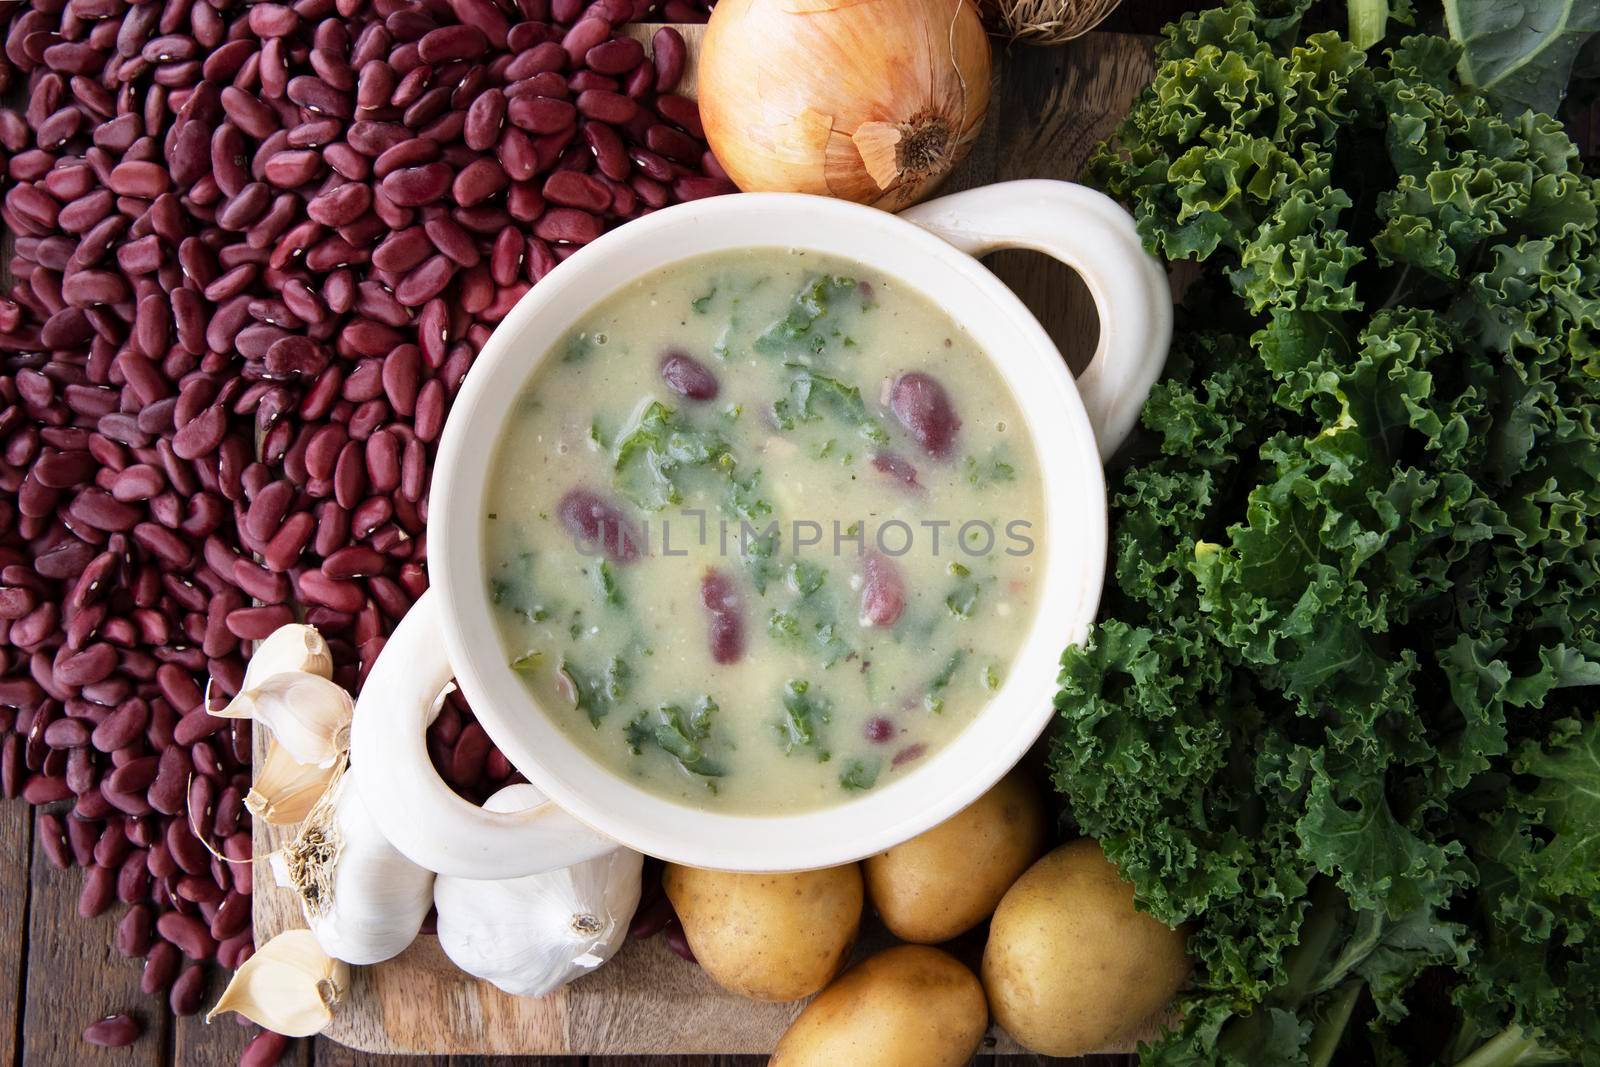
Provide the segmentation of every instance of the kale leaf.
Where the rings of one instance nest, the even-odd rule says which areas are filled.
[[[867,290],[854,279],[840,276],[817,275],[807,279],[793,296],[785,316],[772,324],[757,337],[753,344],[755,351],[767,355],[781,356],[787,361],[808,365],[817,362],[850,342],[840,324],[849,314],[873,307]]]
[[[830,414],[847,425],[855,428],[862,437],[880,444],[888,441],[888,434],[868,411],[858,388],[805,369],[797,369],[790,379],[788,395],[775,401],[772,408],[774,421],[782,430],[793,430],[799,423],[817,421]]]
[[[1164,377],[1149,394],[1137,453],[1111,475],[1111,563],[1101,617],[1086,645],[1063,654],[1051,766],[1073,826],[1097,839],[1135,889],[1137,903],[1166,923],[1188,923],[1196,973],[1175,1027],[1142,1051],[1147,1063],[1600,1063],[1600,929],[1595,688],[1600,672],[1600,197],[1559,125],[1546,114],[1514,114],[1463,84],[1457,45],[1391,21],[1380,50],[1300,26],[1303,1],[1233,2],[1169,26],[1152,84],[1090,167],[1089,180],[1127,203],[1151,252],[1196,265]]]
[[[1600,5],[1590,0],[1551,0],[1513,4],[1498,0],[1443,0],[1449,34],[1463,47],[1457,70],[1461,80],[1497,101],[1509,119],[1529,110],[1554,115],[1566,91],[1579,50],[1600,28]]]
[[[641,508],[654,512],[682,501],[681,475],[690,469],[703,468],[726,471],[733,470],[733,458],[726,443],[715,431],[696,428],[680,413],[657,401],[649,401],[641,406],[631,423],[620,432],[613,447],[614,481],[618,489]]]
[[[593,726],[598,727],[605,716],[627,698],[632,680],[632,670],[627,661],[618,656],[611,657],[600,671],[593,671],[582,668],[567,656],[563,656],[558,667],[560,673],[570,685],[570,694],[575,708],[587,714]]]
[[[841,772],[838,779],[842,788],[850,792],[868,791],[875,783],[881,770],[882,759],[874,758],[856,759],[850,761]]]
[[[930,713],[941,714],[944,708],[944,694],[951,682],[965,655],[963,651],[957,650],[950,655],[937,673],[930,679],[924,699],[924,705]]]
[[[798,748],[811,748],[816,752],[819,763],[827,761],[830,753],[819,745],[819,728],[831,719],[831,704],[821,693],[813,690],[807,680],[791,679],[785,685],[781,698],[784,715],[778,726],[780,738],[787,754]]]
[[[833,599],[824,590],[827,573],[822,567],[805,560],[795,560],[787,569],[786,585],[795,596],[782,608],[773,610],[768,620],[768,632],[774,639],[796,647],[808,647],[819,654],[824,668],[829,668],[851,653],[852,648],[842,635]]]
[[[626,603],[615,570],[608,561],[599,561],[590,572],[602,602],[608,606],[621,607]]]
[[[521,616],[532,622],[543,622],[557,612],[551,600],[540,593],[535,576],[535,553],[525,551],[499,563],[487,581],[491,603],[502,610]]]
[[[703,694],[687,712],[678,704],[661,704],[653,711],[640,713],[626,728],[626,736],[631,749],[636,755],[641,753],[645,745],[653,743],[673,758],[688,773],[709,779],[724,777],[728,773],[723,763],[711,757],[706,751],[706,742],[711,738],[712,718],[720,708],[712,697]],[[715,783],[707,782],[708,787],[715,791]]]

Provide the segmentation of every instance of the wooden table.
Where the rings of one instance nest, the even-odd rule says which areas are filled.
[[[117,911],[88,922],[75,913],[82,872],[52,869],[35,843],[33,810],[19,800],[0,802],[0,1067],[232,1067],[253,1031],[222,1020],[208,1026],[196,1017],[173,1019],[160,1002],[139,993],[139,965],[119,957],[110,946]],[[373,1057],[320,1038],[296,1043],[282,1062],[285,1067],[527,1067],[760,1067],[766,1061],[760,1056],[536,1057]],[[81,1042],[81,1030],[102,1014],[126,1010],[142,1018],[146,1032],[131,1048],[100,1050]],[[1070,1060],[1033,1056],[979,1057],[975,1064],[986,1067],[1131,1067],[1133,1057],[1111,1056]],[[218,973],[208,994],[208,1004],[220,992],[223,981]]]
[[[119,909],[91,922],[75,914],[82,873],[52,869],[35,843],[34,812],[20,801],[0,801],[0,1067],[72,1067],[108,1064],[222,1067],[233,1064],[251,1032],[225,1020],[208,1027],[197,1018],[171,1019],[160,1002],[139,993],[139,962],[120,959],[110,945]],[[953,189],[1024,177],[1075,178],[1087,153],[1114,125],[1118,114],[1094,101],[1128,101],[1149,76],[1140,44],[1137,62],[1108,65],[1092,59],[1108,42],[1091,39],[1056,48],[1013,48],[997,56],[998,80],[988,123],[970,158],[949,185]],[[1006,252],[991,258],[990,266],[1022,296],[1076,367],[1094,350],[1095,317],[1075,274],[1033,252]],[[454,1067],[519,1064],[528,1067],[756,1067],[762,1057],[526,1057],[495,1059],[457,1056],[447,1060]],[[378,1059],[321,1040],[299,1043],[283,1062],[298,1067],[351,1067],[366,1063],[397,1067],[445,1063],[445,1058],[405,1057]],[[144,1036],[128,1049],[101,1051],[81,1042],[81,1030],[103,1014],[131,1011],[145,1022]],[[976,1063],[1021,1067],[1072,1064],[1121,1067],[1132,1057],[1095,1057],[1074,1061],[1027,1056],[981,1057]],[[209,1004],[221,990],[220,973],[206,995]]]

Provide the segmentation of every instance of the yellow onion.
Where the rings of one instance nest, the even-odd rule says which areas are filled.
[[[709,21],[698,63],[699,106],[707,138],[718,160],[742,190],[814,192],[899,211],[925,197],[965,154],[981,127],[990,96],[991,49],[972,0],[719,0]]]

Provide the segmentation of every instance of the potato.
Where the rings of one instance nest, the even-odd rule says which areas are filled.
[[[1015,771],[951,819],[863,863],[868,895],[888,928],[901,940],[922,943],[944,942],[974,927],[992,913],[1009,887],[1043,851],[1046,841],[1045,811],[1037,790],[1021,772]]]
[[[1153,1028],[1190,971],[1183,933],[1134,908],[1132,884],[1125,882],[1094,840],[1081,839],[1055,849],[1032,866],[1005,895],[993,917],[981,967],[983,982],[995,1020],[1026,1049],[1052,1056],[1078,1056],[1137,1039]]]
[[[663,875],[664,888],[677,913],[691,949],[706,972],[725,989],[759,1000],[786,1001],[805,997],[824,987],[843,967],[859,929],[864,893],[858,864],[798,873],[762,874],[721,872],[668,864]]]
[[[988,1013],[981,985],[969,969],[947,953],[929,946],[895,946],[858,964],[832,983],[801,1013],[780,1040],[767,1067],[963,1067],[974,1056],[987,1029]]]

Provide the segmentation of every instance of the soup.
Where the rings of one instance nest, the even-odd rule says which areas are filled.
[[[650,790],[694,806],[736,813],[788,813],[840,803],[906,774],[969,724],[1001,684],[1032,620],[1044,567],[1040,469],[1018,406],[995,368],[960,327],[922,295],[857,263],[809,252],[754,248],[690,259],[628,285],[589,312],[541,363],[516,400],[492,460],[483,516],[488,590],[507,661],[547,713],[598,762]]]

